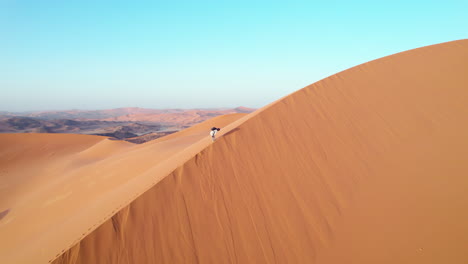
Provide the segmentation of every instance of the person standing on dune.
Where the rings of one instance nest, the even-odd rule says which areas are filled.
[[[215,140],[215,136],[218,130],[219,132],[220,130],[220,128],[212,127],[211,130],[210,134],[212,138],[213,143]]]

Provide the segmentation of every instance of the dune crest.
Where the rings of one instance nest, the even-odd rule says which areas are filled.
[[[462,40],[408,51],[363,64],[332,76],[296,92],[254,113],[232,125],[232,132],[218,140],[136,199],[126,209],[129,213],[125,226],[113,230],[114,220],[122,216],[116,215],[81,241],[77,263],[225,263],[229,262],[246,263],[464,263],[468,258],[465,247],[468,243],[467,187],[468,158],[468,90],[468,40]],[[61,257],[53,263],[66,263]],[[119,249],[119,254],[114,254],[113,249]]]

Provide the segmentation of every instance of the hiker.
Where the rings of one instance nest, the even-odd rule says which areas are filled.
[[[215,140],[215,136],[218,130],[219,132],[220,130],[220,128],[212,127],[211,130],[210,134],[212,138],[213,143]]]

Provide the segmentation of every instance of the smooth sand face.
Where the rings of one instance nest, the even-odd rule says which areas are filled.
[[[40,210],[31,214],[42,218],[41,235],[23,235],[27,247],[20,248],[19,243],[12,245],[1,239],[2,260],[14,260],[18,263],[36,263],[31,255],[45,262],[64,252],[54,263],[375,263],[466,263],[468,259],[468,194],[468,103],[468,39],[418,49],[390,56],[349,69],[309,86],[251,114],[242,117],[221,130],[220,137],[213,145],[204,129],[188,132],[127,149],[76,171],[63,184],[75,178],[85,184],[94,179],[94,189],[78,188],[83,191],[72,200],[61,202],[61,218],[57,207],[46,210],[53,218],[47,218]],[[24,225],[14,223],[15,206],[0,207],[0,212],[12,208],[0,221],[0,238],[10,237]]]

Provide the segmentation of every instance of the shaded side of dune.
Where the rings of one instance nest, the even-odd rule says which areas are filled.
[[[468,187],[468,88],[468,40],[463,40],[418,49],[369,62],[332,76],[305,88],[264,109],[218,140],[142,195],[60,257],[53,263],[438,263],[465,263],[468,259],[466,248],[468,244],[468,196],[465,191]]]

